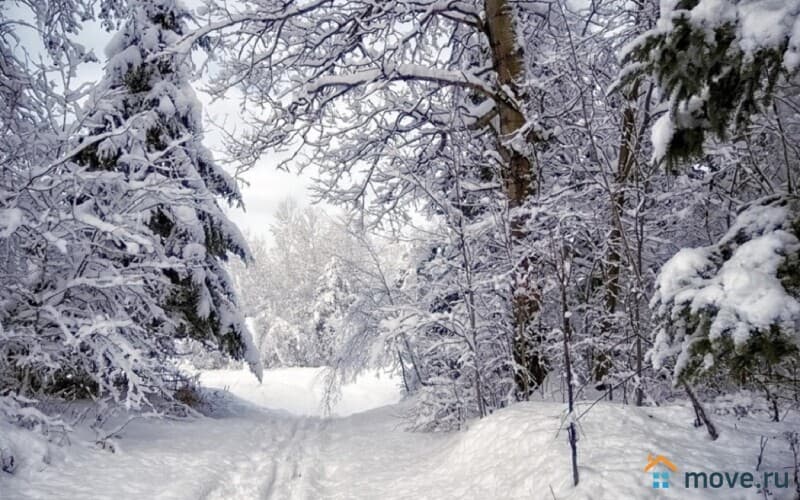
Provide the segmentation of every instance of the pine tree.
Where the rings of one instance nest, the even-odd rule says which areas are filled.
[[[234,180],[216,164],[202,142],[201,108],[190,83],[193,68],[190,55],[170,48],[187,32],[188,11],[176,0],[132,1],[128,18],[107,48],[108,61],[104,77],[95,91],[94,112],[88,121],[92,136],[110,132],[109,137],[82,151],[76,160],[90,170],[123,176],[127,183],[147,186],[150,195],[140,205],[140,214],[164,263],[161,284],[152,290],[166,314],[168,321],[149,324],[147,328],[169,332],[169,338],[189,338],[239,359],[246,359],[258,373],[258,358],[236,302],[232,284],[224,265],[230,253],[247,260],[248,256],[245,240],[223,212],[218,202],[220,198],[230,204],[241,204],[241,198]]]

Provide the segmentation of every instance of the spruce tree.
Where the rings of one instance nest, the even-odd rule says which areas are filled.
[[[255,372],[260,373],[258,357],[238,308],[231,279],[223,265],[231,254],[247,260],[247,248],[243,238],[221,209],[218,200],[222,199],[230,205],[241,205],[241,197],[235,182],[213,159],[203,144],[201,107],[190,84],[193,68],[190,54],[172,47],[188,30],[189,13],[177,0],[131,1],[128,18],[106,49],[108,60],[104,77],[96,89],[95,111],[89,120],[92,136],[109,132],[109,137],[82,151],[77,160],[89,169],[124,175],[127,182],[145,187],[149,195],[143,199],[140,215],[164,264],[159,286],[151,290],[168,318],[165,322],[154,321],[144,327],[161,332],[174,339],[190,338],[210,348],[220,350],[236,359],[246,359]]]
[[[740,130],[770,103],[777,84],[785,76],[795,74],[800,66],[797,31],[790,28],[798,22],[798,15],[788,2],[769,3],[763,2],[756,8],[749,2],[734,0],[724,8],[718,8],[711,0],[679,0],[672,6],[664,6],[657,27],[642,35],[622,53],[628,67],[623,73],[623,80],[631,80],[650,72],[661,88],[669,109],[656,126],[660,137],[656,139],[656,156],[673,165],[681,160],[702,156],[708,133],[722,139],[728,139],[732,131]]]
[[[791,141],[784,128],[784,121],[793,117],[774,102],[791,100],[797,92],[796,74],[800,66],[797,25],[800,20],[791,2],[747,2],[735,0],[722,9],[710,0],[681,0],[662,10],[657,26],[632,44],[623,57],[629,64],[622,80],[643,73],[651,74],[660,87],[666,111],[653,126],[654,161],[665,159],[676,172],[683,165],[690,174],[699,164],[689,167],[685,160],[704,157],[700,169],[711,184],[723,182],[726,166],[738,170],[736,154],[718,154],[724,165],[713,164],[714,139],[733,152],[738,141],[747,145],[749,161],[747,167],[757,174],[766,193],[737,185],[735,172],[730,189],[743,203],[724,234],[710,246],[682,249],[661,267],[652,304],[660,323],[650,356],[656,369],[674,363],[673,382],[684,384],[719,375],[738,385],[764,389],[778,419],[775,392],[799,358],[797,329],[800,319],[798,288],[800,242],[798,235],[799,206],[793,179],[797,178],[797,161],[784,150],[782,156],[763,145]],[[773,131],[758,126],[767,118],[777,121]]]

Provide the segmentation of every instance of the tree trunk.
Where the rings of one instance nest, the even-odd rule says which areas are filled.
[[[411,392],[410,386],[407,379],[407,375],[405,365],[400,351],[398,347],[396,350],[401,370],[402,377],[406,394],[410,394]]]
[[[702,406],[694,393],[691,389],[688,383],[684,382],[683,385],[692,403],[696,415],[697,421],[705,426],[712,440],[715,440],[720,436],[713,423],[707,416]]]
[[[615,313],[619,302],[620,284],[620,273],[622,262],[622,245],[623,231],[621,215],[624,211],[625,197],[625,189],[634,160],[636,135],[635,107],[638,91],[638,81],[626,97],[622,118],[618,155],[617,170],[614,177],[614,182],[610,189],[611,221],[612,225],[608,240],[606,292],[606,311],[609,316]],[[602,383],[611,370],[611,360],[615,357],[613,352],[602,352],[596,357],[593,369],[594,378],[596,382]],[[602,323],[602,335],[614,328],[614,323],[608,319],[604,319]],[[640,396],[640,390],[637,385],[636,393],[637,402]]]
[[[571,327],[568,314],[566,287],[562,280],[561,290],[564,357],[568,402],[569,419],[568,430],[568,439],[571,451],[571,461],[574,487],[579,484],[579,475],[577,463],[577,432],[574,414],[574,399],[573,380],[571,368],[570,347]]]
[[[519,145],[532,142],[533,137],[518,137],[526,122],[524,114],[514,103],[524,101],[523,93],[518,86],[523,79],[523,53],[517,42],[517,33],[510,5],[507,0],[485,0],[486,22],[486,33],[489,39],[494,67],[497,73],[499,86],[514,94],[508,99],[498,99],[495,103],[498,111],[499,127],[498,151],[504,163],[503,172],[506,193],[511,213],[510,230],[512,253],[516,258],[513,288],[513,319],[515,332],[513,340],[513,355],[517,368],[516,375],[517,395],[519,399],[526,399],[535,388],[542,383],[547,373],[545,363],[538,349],[541,339],[532,333],[531,326],[539,307],[539,298],[536,285],[531,280],[531,258],[525,255],[524,248],[528,233],[525,227],[525,217],[516,210],[524,206],[534,193],[535,172],[533,163],[525,153],[519,150]]]

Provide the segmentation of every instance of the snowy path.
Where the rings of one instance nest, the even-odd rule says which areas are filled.
[[[325,465],[327,452],[331,447],[331,434],[347,437],[330,429],[347,419],[321,417],[322,386],[315,368],[268,371],[263,385],[259,385],[245,372],[220,371],[203,374],[204,383],[211,388],[226,389],[245,401],[233,401],[223,417],[176,422],[134,420],[123,430],[118,453],[102,452],[81,444],[56,450],[51,465],[26,464],[15,477],[0,477],[0,500],[53,499],[112,499],[117,500],[151,498],[167,500],[218,500],[241,499],[308,500],[336,497],[336,493],[327,491],[326,471],[333,470]],[[367,378],[355,387],[347,387],[334,410],[334,415],[346,415],[395,402],[400,398],[396,379]]]
[[[217,371],[202,376],[208,386],[228,389],[240,399],[228,399],[225,415],[188,421],[134,421],[123,431],[119,451],[113,454],[77,442],[66,448],[54,448],[47,466],[32,452],[14,476],[0,475],[0,500],[355,500],[544,499],[575,500],[653,498],[698,499],[759,499],[757,490],[690,490],[678,488],[654,493],[642,468],[648,452],[664,453],[686,470],[708,469],[742,471],[752,470],[761,435],[773,436],[798,423],[774,425],[763,421],[716,417],[722,438],[710,443],[702,430],[691,427],[692,413],[689,407],[635,408],[609,404],[597,405],[581,423],[579,454],[582,482],[576,489],[570,483],[567,443],[560,429],[564,407],[558,403],[521,403],[470,425],[469,432],[432,434],[404,432],[398,391],[396,380],[367,378],[345,389],[334,418],[321,418],[320,405],[321,389],[312,368],[268,371],[263,385],[259,385],[242,372]],[[763,466],[776,471],[786,458],[772,453]],[[791,499],[790,491],[773,491],[772,499]]]
[[[214,478],[209,482],[208,491],[198,491],[198,498],[203,500],[246,499],[250,498],[254,499],[267,498],[300,500],[320,498],[324,496],[318,484],[319,464],[319,453],[314,449],[319,441],[325,421],[316,418],[300,417],[301,418],[269,419],[252,430],[252,436],[262,436],[256,450],[232,457],[226,457],[225,461],[230,467],[227,473]]]

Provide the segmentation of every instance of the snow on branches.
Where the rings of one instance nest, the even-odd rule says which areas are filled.
[[[670,162],[700,155],[708,130],[720,138],[727,137],[731,128],[739,129],[768,104],[777,84],[795,74],[800,67],[800,2],[763,0],[670,0],[661,4],[661,16],[655,27],[641,35],[621,52],[621,58],[629,67],[622,74],[623,80],[645,73],[653,74],[668,105],[668,114],[660,119],[654,133],[655,161],[666,159]]]
[[[101,16],[112,26],[121,14],[125,21],[109,47],[105,76],[93,87],[83,85],[73,91],[71,79],[81,63],[91,56],[71,40],[82,22],[95,14],[80,2],[59,2],[65,9],[42,36],[53,65],[33,63],[12,46],[14,23],[2,23],[2,58],[0,119],[10,133],[0,134],[0,260],[4,277],[0,286],[0,397],[30,398],[49,393],[66,399],[86,397],[113,401],[135,410],[156,405],[175,391],[174,340],[182,336],[198,336],[205,345],[251,361],[256,372],[260,364],[242,319],[223,263],[229,252],[246,256],[243,240],[219,207],[215,197],[239,202],[234,181],[216,164],[202,144],[201,110],[190,85],[192,66],[188,54],[162,52],[184,32],[188,13],[176,1],[129,2],[124,13],[116,2],[105,2]],[[35,8],[30,14],[44,27],[51,12]],[[48,30],[61,30],[59,46],[48,45],[54,35]],[[48,80],[61,75],[60,88]],[[75,23],[59,28],[68,19]]]
[[[715,368],[725,367],[739,373],[751,370],[753,366],[778,364],[787,355],[796,356],[800,342],[796,333],[800,324],[800,303],[798,299],[798,259],[800,243],[797,236],[799,199],[787,196],[774,196],[753,202],[741,212],[727,233],[715,244],[707,247],[682,249],[663,266],[656,282],[656,292],[651,303],[662,323],[650,355],[657,370],[665,365],[675,356],[674,380],[690,379]]]

